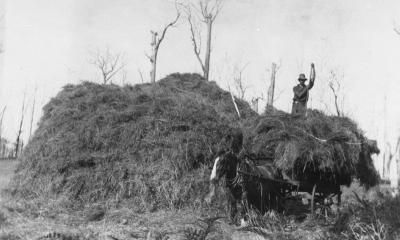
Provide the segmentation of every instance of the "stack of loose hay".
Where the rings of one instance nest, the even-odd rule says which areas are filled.
[[[229,146],[227,138],[238,125],[238,117],[229,92],[224,91],[213,82],[207,82],[198,74],[172,74],[153,85],[147,84],[121,87],[114,85],[101,85],[87,82],[77,85],[68,85],[44,107],[44,114],[33,137],[25,149],[21,163],[17,169],[11,188],[16,196],[31,198],[63,199],[63,203],[78,206],[101,201],[129,201],[131,205],[139,209],[170,208],[177,208],[194,203],[204,196],[208,189],[209,166],[218,151]],[[256,116],[247,103],[240,101],[236,101],[241,113],[244,118]]]
[[[349,185],[353,178],[357,178],[367,186],[372,186],[378,183],[379,177],[374,167],[371,154],[379,152],[374,141],[368,140],[354,121],[346,117],[329,116],[317,110],[309,110],[306,117],[301,117],[277,111],[266,113],[248,126],[246,142],[246,153],[252,155],[256,158],[273,161],[275,166],[291,178],[300,181],[311,184],[317,183],[321,186]]]

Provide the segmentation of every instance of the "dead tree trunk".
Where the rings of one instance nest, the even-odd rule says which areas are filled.
[[[259,105],[259,100],[264,98],[258,97],[256,98],[252,98],[251,103],[251,107],[253,110],[254,111],[257,113],[258,113]]]
[[[211,43],[212,25],[212,17],[210,13],[206,18],[207,30],[207,43],[206,47],[205,64],[205,68],[204,77],[208,82],[209,78],[210,65],[211,49]]]
[[[23,122],[24,121],[25,103],[25,94],[24,96],[22,106],[21,114],[21,118],[19,128],[17,135],[17,137],[15,145],[15,157],[17,158],[20,151],[21,138]]]
[[[152,46],[152,54],[150,58],[151,65],[151,69],[150,73],[151,83],[155,83],[156,73],[156,65],[158,48],[157,45],[157,32],[151,31],[152,37],[151,48]]]
[[[139,69],[138,68],[138,72],[141,79],[141,83],[144,83],[144,80],[142,71]]]
[[[341,91],[341,81],[343,80],[344,76],[344,75],[334,71],[335,70],[331,70],[328,82],[328,85],[332,91],[334,98],[334,103],[337,116],[342,116],[343,111],[340,109],[338,101],[339,101],[339,95]],[[315,77],[315,72],[312,72],[314,75]]]
[[[150,57],[148,57],[151,63],[151,69],[150,73],[151,83],[155,83],[156,75],[157,60],[158,52],[160,45],[163,40],[168,29],[176,24],[180,16],[180,13],[177,8],[177,15],[175,19],[167,25],[164,28],[159,39],[158,37],[158,33],[154,31],[151,31],[152,37],[151,48],[152,46],[152,53]]]
[[[191,33],[191,38],[194,52],[196,57],[199,62],[203,72],[203,76],[208,82],[210,75],[210,70],[211,48],[212,26],[221,9],[223,0],[215,0],[213,4],[212,1],[206,1],[198,0],[199,7],[192,7],[199,13],[192,16],[191,7],[186,6],[186,10]],[[205,58],[203,63],[200,55],[201,51],[201,44],[202,42],[201,31],[199,31],[199,21],[205,23],[207,28],[206,33],[206,39]],[[197,21],[194,20],[197,19]]]
[[[338,98],[336,94],[335,96],[335,101],[334,99],[335,103],[335,106],[337,114],[338,117],[339,115],[339,118],[341,114],[340,113],[338,103]]]
[[[341,114],[339,109],[338,100],[338,96],[336,91],[333,85],[334,84],[329,84],[329,88],[330,87],[332,91],[334,96],[334,99],[335,109],[338,117],[339,116],[340,118]]]
[[[237,65],[234,66],[234,78],[233,76],[234,83],[238,96],[241,100],[245,100],[245,95],[248,88],[245,84],[244,81],[243,77],[243,73],[245,69],[248,65],[250,63],[246,63],[243,67],[240,67]]]
[[[277,67],[276,63],[272,63],[271,70],[271,74],[270,85],[268,90],[267,101],[267,109],[273,109],[274,96],[275,86],[276,68]]]
[[[2,111],[1,113],[0,122],[0,147],[2,144],[2,128],[3,120],[6,108],[6,106],[5,106]]]
[[[31,139],[32,131],[33,122],[35,110],[36,94],[36,87],[35,90],[33,101],[31,114],[30,125],[29,136],[29,140]]]

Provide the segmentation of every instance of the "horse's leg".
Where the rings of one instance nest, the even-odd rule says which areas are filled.
[[[229,189],[228,200],[228,205],[229,219],[231,222],[235,222],[235,217],[237,214],[237,207],[236,200],[233,193],[231,189]]]
[[[249,209],[248,197],[248,193],[244,185],[242,185],[241,194],[241,203],[242,207],[241,216],[245,221],[246,219],[246,214],[248,213]]]
[[[243,183],[242,188],[242,197],[241,195],[242,202],[244,205],[247,211],[249,209],[248,198],[248,192],[246,188],[246,185],[245,187]]]
[[[317,185],[315,184],[313,187],[312,192],[311,207],[311,214],[314,218],[315,208],[315,193]]]
[[[215,182],[211,182],[210,184],[210,188],[209,192],[206,196],[205,199],[204,199],[207,204],[211,204],[212,201],[215,195],[216,185],[216,183]]]
[[[241,203],[240,220],[240,226],[245,227],[243,226],[247,226],[247,222],[248,218],[247,214],[248,214],[250,209],[249,207],[248,196],[248,192],[246,191],[242,191],[241,198]]]

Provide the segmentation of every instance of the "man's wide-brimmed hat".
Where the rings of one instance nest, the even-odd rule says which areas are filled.
[[[301,81],[306,81],[307,79],[304,73],[300,73],[302,74],[299,74],[299,76],[298,80]]]

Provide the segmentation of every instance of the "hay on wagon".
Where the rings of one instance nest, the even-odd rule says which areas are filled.
[[[247,126],[246,153],[258,159],[266,159],[272,161],[276,167],[292,179],[303,182],[327,186],[338,185],[349,185],[355,177],[367,187],[377,184],[379,180],[379,176],[373,164],[371,154],[379,152],[375,141],[368,140],[354,121],[347,117],[329,116],[317,110],[308,110],[307,117],[294,116],[280,111],[268,112]]]
[[[26,147],[11,186],[12,193],[16,196],[27,198],[64,199],[64,203],[77,207],[96,202],[110,200],[118,202],[127,201],[139,209],[168,208],[177,208],[196,202],[208,192],[208,168],[216,154],[222,148],[229,147],[229,137],[238,125],[238,118],[230,94],[217,86],[215,82],[205,81],[199,74],[172,74],[154,84],[141,84],[133,86],[100,85],[95,83],[85,82],[78,85],[68,85],[42,109],[44,113],[32,138]],[[237,100],[237,104],[243,117],[256,116],[247,103]]]

